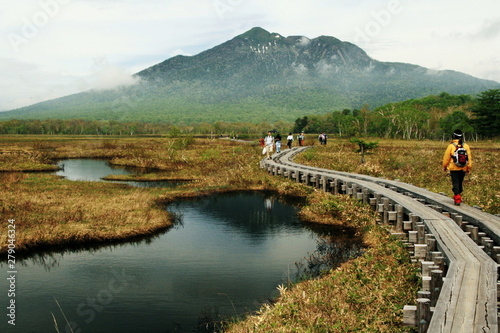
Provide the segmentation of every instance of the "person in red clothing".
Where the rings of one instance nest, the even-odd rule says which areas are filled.
[[[461,193],[463,192],[463,182],[466,174],[470,173],[472,166],[472,157],[469,145],[464,142],[464,136],[462,130],[455,130],[453,134],[452,141],[448,146],[443,157],[442,164],[444,171],[449,170],[452,184],[452,189],[454,196],[454,204],[459,206],[462,201]],[[467,154],[467,159],[466,163],[459,163],[454,155],[455,155],[456,150],[463,147]]]

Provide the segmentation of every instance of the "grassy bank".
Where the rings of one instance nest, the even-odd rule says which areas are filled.
[[[0,210],[4,219],[14,219],[16,223],[16,252],[29,252],[33,250],[99,242],[106,242],[123,240],[140,235],[151,235],[170,226],[170,216],[157,201],[154,191],[150,191],[112,184],[67,181],[48,174],[36,174],[17,173],[13,174],[0,174],[1,183],[0,192],[2,196],[0,203]],[[6,248],[6,235],[2,235],[2,253]]]

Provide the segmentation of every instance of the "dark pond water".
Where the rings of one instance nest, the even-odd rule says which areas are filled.
[[[56,172],[56,175],[62,176],[69,180],[78,181],[103,181],[103,178],[110,175],[121,175],[140,174],[144,172],[145,170],[137,168],[118,166],[111,165],[106,160],[84,159],[69,159],[60,161],[56,164],[63,169]],[[137,187],[170,187],[177,186],[180,182],[170,182],[166,181],[152,182],[146,182],[127,181],[119,183],[125,183]]]
[[[67,251],[36,256],[17,262],[16,297],[16,326],[7,325],[6,313],[7,299],[2,296],[1,305],[3,309],[0,332],[57,332],[53,321],[57,322],[59,332],[70,332],[68,322],[75,332],[188,332],[199,331],[200,323],[219,318],[216,314],[233,316],[257,309],[266,301],[277,295],[277,286],[296,278],[296,264],[316,250],[328,233],[339,233],[330,229],[314,230],[298,221],[295,208],[267,195],[259,193],[240,193],[229,195],[220,195],[195,201],[180,202],[168,208],[179,215],[179,223],[167,232],[148,240],[92,249]],[[340,258],[352,251],[343,244],[335,255]],[[6,278],[1,278],[0,289],[4,295],[8,287]],[[0,265],[5,277],[8,268],[3,261]],[[348,247],[354,245],[347,240]]]

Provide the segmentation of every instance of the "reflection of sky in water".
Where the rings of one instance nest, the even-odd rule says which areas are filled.
[[[111,165],[105,160],[83,159],[69,159],[67,160],[60,161],[56,164],[63,169],[58,171],[57,170],[56,175],[64,177],[69,180],[74,181],[103,181],[103,178],[112,175],[124,175],[137,174],[137,168],[115,166]],[[125,183],[131,186],[138,187],[174,187],[182,183],[180,182],[161,181],[151,182],[146,182],[128,181],[124,182],[118,181],[112,181],[118,183]]]
[[[81,159],[71,159],[58,162],[57,165],[63,169],[56,172],[57,175],[62,176],[70,180],[77,181],[81,180],[88,181],[101,181],[102,178],[111,175],[127,175],[133,173],[119,167],[111,167],[107,161],[103,160]]]
[[[36,260],[28,259],[18,265],[17,301],[19,320],[13,331],[10,326],[8,332],[54,332],[52,312],[59,322],[61,332],[65,332],[64,325],[65,321],[54,299],[58,301],[69,321],[74,321],[82,332],[129,332],[192,331],[202,313],[208,310],[230,315],[258,309],[263,301],[276,296],[276,287],[295,277],[295,264],[317,248],[317,235],[298,221],[294,208],[273,199],[271,210],[264,204],[266,197],[259,193],[241,193],[237,194],[214,196],[195,201],[179,202],[170,209],[181,216],[181,224],[148,242],[130,243],[88,251],[78,251],[56,254]],[[0,322],[0,332],[7,332],[6,321]],[[1,279],[0,290],[6,290],[6,279]],[[2,270],[6,271],[5,263],[1,263]],[[120,284],[120,278],[126,282]]]

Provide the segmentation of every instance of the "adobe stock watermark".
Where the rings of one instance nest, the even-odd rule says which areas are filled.
[[[76,312],[79,318],[78,319],[68,320],[67,315],[71,316],[73,314],[65,314],[63,310],[61,309],[62,314],[66,322],[64,332],[73,333],[79,333],[83,332],[85,327],[93,322],[99,313],[103,312],[107,306],[111,304],[119,294],[123,293],[126,289],[135,279],[135,277],[126,273],[124,268],[121,272],[114,269],[110,269],[111,276],[105,288],[100,289],[96,294],[91,297],[88,297],[77,305]]]
[[[38,3],[38,9],[31,15],[21,18],[21,25],[18,32],[10,32],[7,37],[15,53],[19,53],[21,47],[27,44],[35,38],[40,32],[44,28],[49,24],[51,20],[58,15],[62,6],[67,4],[72,0],[40,0]]]
[[[7,265],[8,269],[7,273],[9,277],[7,278],[8,284],[7,295],[9,302],[8,301],[7,312],[8,324],[14,326],[16,325],[16,283],[17,279],[16,256],[16,220],[10,218],[7,223]]]
[[[355,32],[354,43],[366,42],[370,42],[374,38],[380,35],[384,29],[388,27],[392,22],[394,16],[400,14],[404,10],[404,6],[402,4],[400,0],[389,0],[385,8],[377,10],[370,12],[373,19],[366,23],[362,29],[358,27]]]
[[[216,12],[220,19],[224,19],[226,14],[229,12],[232,12],[243,3],[243,0],[214,0],[213,5],[214,8]]]

